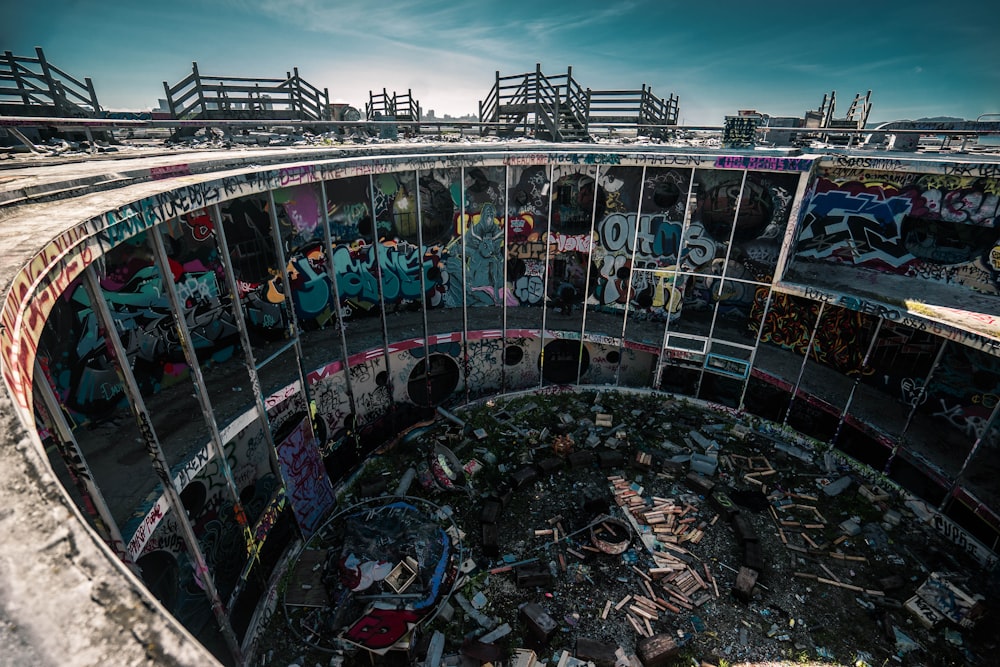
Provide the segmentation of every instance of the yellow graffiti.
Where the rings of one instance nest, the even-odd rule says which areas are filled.
[[[920,180],[920,184],[927,189],[953,190],[970,187],[974,184],[975,179],[971,177],[939,174],[924,175]]]
[[[676,286],[676,271],[667,269],[661,269],[652,271],[655,284],[652,307],[663,308],[672,314],[678,313],[680,309],[683,297],[682,292]]]
[[[990,252],[990,261],[991,267],[995,270],[1000,270],[1000,246],[994,246]]]

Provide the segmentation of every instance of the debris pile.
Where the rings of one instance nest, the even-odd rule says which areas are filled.
[[[980,620],[991,617],[984,589],[993,579],[974,576],[977,565],[951,549],[886,479],[866,479],[827,452],[819,456],[800,441],[775,446],[773,430],[765,434],[736,417],[663,397],[570,392],[522,397],[462,414],[465,422],[443,421],[423,432],[420,446],[392,449],[350,488],[344,501],[366,489],[366,481],[408,474],[425,480],[413,490],[452,510],[451,541],[463,549],[452,596],[442,596],[433,612],[382,655],[349,644],[333,644],[341,664],[506,665],[648,665],[826,661],[860,665],[945,663],[988,664],[997,640]],[[406,589],[413,563],[393,558],[381,591],[405,595],[423,580],[419,573]],[[329,623],[329,636],[349,637],[350,624]],[[270,645],[282,645],[282,638],[271,633]]]

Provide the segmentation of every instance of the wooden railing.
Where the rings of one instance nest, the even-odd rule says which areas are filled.
[[[369,101],[365,106],[366,119],[372,120],[389,118],[402,121],[417,122],[421,119],[421,110],[420,103],[413,97],[412,90],[408,89],[404,95],[394,92],[390,95],[384,87],[381,93],[369,92]]]
[[[679,102],[677,97],[672,94],[666,99],[656,97],[644,83],[640,90],[588,90],[590,102],[590,125],[608,127],[631,125],[637,126],[640,134],[646,134],[658,128],[677,125]]]
[[[192,73],[173,86],[163,81],[164,90],[171,115],[176,119],[195,118],[267,119],[330,120],[329,94],[327,89],[321,90],[301,78],[296,67],[283,79],[201,75],[196,62],[192,66]]]
[[[571,66],[564,75],[547,76],[542,73],[540,63],[534,72],[502,77],[496,72],[494,85],[483,100],[479,102],[479,122],[505,124],[509,132],[520,128],[526,133],[543,131],[556,141],[586,139],[593,125],[611,126],[625,124],[635,126],[638,133],[655,134],[659,129],[677,125],[679,110],[678,98],[673,95],[666,99],[659,98],[644,84],[640,90],[584,90],[573,77]]]
[[[82,82],[47,61],[41,48],[36,46],[36,57],[15,56],[11,51],[5,51],[0,64],[0,104],[29,107],[40,106],[52,108],[54,116],[73,117],[96,117],[101,110],[91,78],[85,78]],[[24,115],[34,115],[27,111]]]

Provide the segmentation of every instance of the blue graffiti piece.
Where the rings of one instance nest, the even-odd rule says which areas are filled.
[[[866,216],[882,225],[887,232],[896,233],[896,222],[898,218],[908,212],[912,204],[910,199],[902,197],[896,197],[880,200],[876,195],[869,193],[852,194],[841,190],[835,190],[815,195],[810,205],[809,212],[815,216],[821,218],[846,213]]]
[[[382,295],[387,303],[397,303],[401,301],[420,299],[423,289],[430,292],[441,283],[441,279],[433,275],[434,259],[426,257],[417,247],[409,244],[390,244],[376,245],[379,265],[375,265],[375,257],[370,245],[352,254],[346,246],[335,247],[333,254],[333,265],[337,279],[337,285],[342,301],[352,300],[373,304],[379,301],[379,288],[377,273],[380,269],[382,276]],[[422,286],[420,272],[424,272]]]
[[[295,286],[296,303],[301,314],[306,317],[311,317],[323,312],[327,309],[330,304],[331,292],[327,275],[316,273],[307,257],[299,257],[295,262],[295,266],[301,275],[308,278]]]
[[[682,224],[668,221],[665,216],[654,216],[650,221],[650,225],[653,236],[653,243],[652,254],[661,256],[674,257],[677,255],[681,244],[681,238]]]

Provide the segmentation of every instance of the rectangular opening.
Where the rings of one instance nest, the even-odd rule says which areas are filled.
[[[670,333],[667,337],[666,348],[670,349],[694,352],[701,354],[705,353],[707,346],[708,339],[704,337]]]
[[[750,366],[748,362],[743,360],[717,354],[711,353],[706,356],[705,363],[705,369],[717,373],[740,379],[745,379],[748,375]]]

